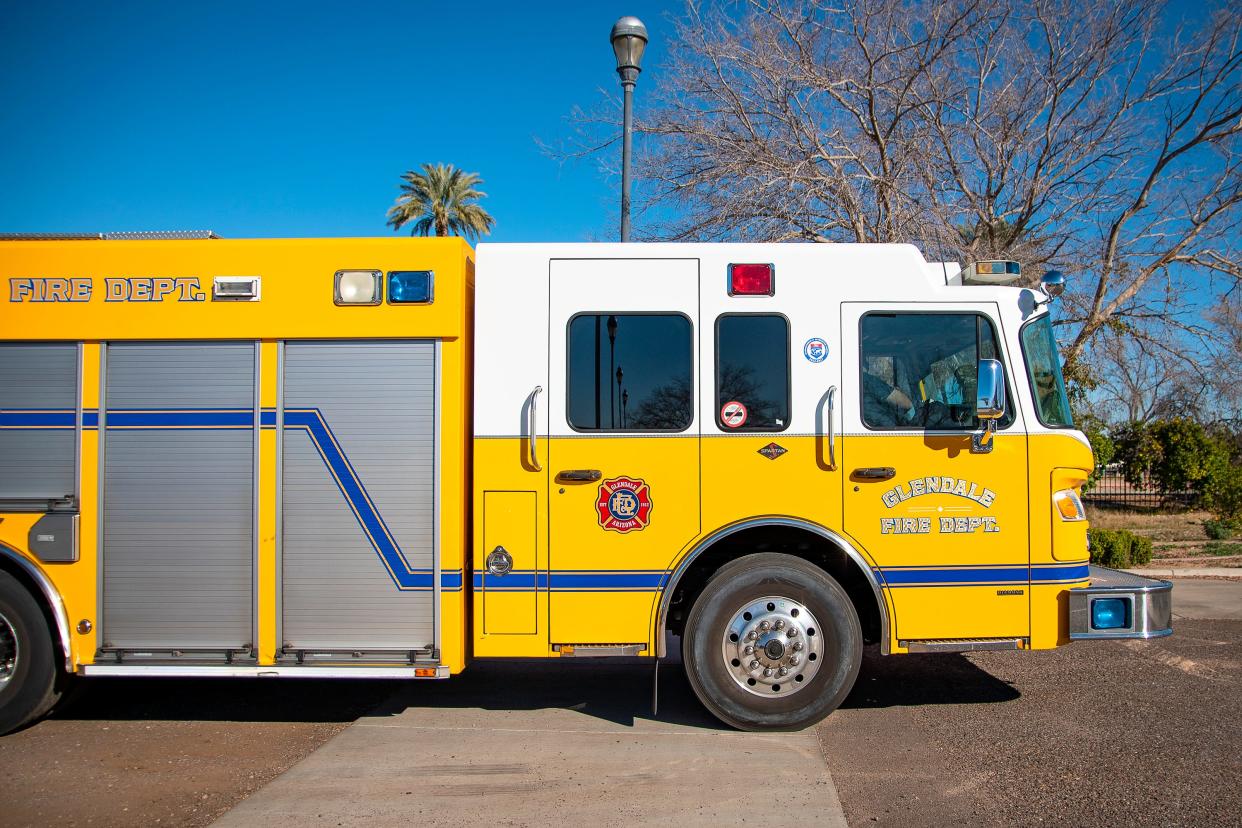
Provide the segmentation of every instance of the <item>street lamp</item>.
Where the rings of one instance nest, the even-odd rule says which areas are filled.
[[[621,242],[628,242],[630,233],[630,165],[632,141],[632,108],[633,92],[640,70],[641,59],[648,41],[646,26],[637,18],[629,15],[619,19],[613,26],[610,37],[616,60],[616,67],[623,89],[623,141],[622,164]]]

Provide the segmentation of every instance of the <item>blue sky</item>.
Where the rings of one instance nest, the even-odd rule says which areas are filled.
[[[87,231],[211,229],[227,237],[391,235],[383,214],[396,196],[399,173],[424,162],[449,162],[484,175],[487,208],[497,219],[494,241],[610,240],[616,238],[618,189],[590,160],[563,165],[545,155],[535,139],[556,142],[570,133],[566,117],[574,106],[598,103],[602,90],[619,90],[607,33],[622,14],[640,15],[653,35],[638,100],[661,56],[666,10],[678,11],[680,3],[626,2],[470,3],[398,3],[84,2],[0,0],[0,231]]]

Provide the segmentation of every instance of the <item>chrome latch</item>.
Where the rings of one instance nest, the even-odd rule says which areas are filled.
[[[498,546],[487,556],[486,563],[488,572],[493,575],[500,576],[507,574],[512,571],[513,563],[512,556],[502,546]]]

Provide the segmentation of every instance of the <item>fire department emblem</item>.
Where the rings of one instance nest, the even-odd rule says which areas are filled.
[[[649,486],[644,480],[635,480],[624,476],[604,481],[600,486],[596,506],[598,514],[599,525],[604,529],[624,533],[643,529],[648,525],[652,508]]]

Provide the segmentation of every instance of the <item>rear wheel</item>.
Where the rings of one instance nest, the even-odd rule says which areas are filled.
[[[839,706],[851,689],[860,669],[863,641],[859,618],[845,590],[823,570],[801,559],[779,554],[753,554],[728,563],[714,575],[692,606],[683,638],[683,659],[691,685],[702,703],[721,720],[742,730],[797,730],[818,722]]]
[[[22,584],[5,572],[0,572],[0,735],[19,728],[45,714],[59,698],[54,646],[49,629],[39,606]]]

